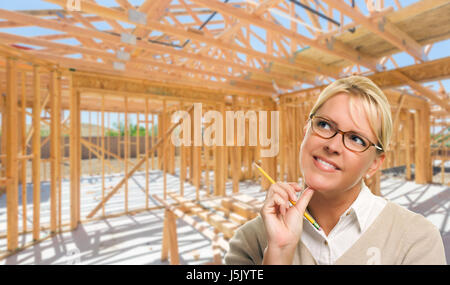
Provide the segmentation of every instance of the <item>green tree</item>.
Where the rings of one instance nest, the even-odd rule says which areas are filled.
[[[104,134],[107,136],[125,136],[125,125],[122,121],[118,127],[117,123],[114,123],[114,129],[109,130]],[[129,124],[128,128],[129,136],[134,137],[136,137],[138,132],[137,125],[138,124]],[[144,135],[145,137],[145,127],[140,125],[139,130],[139,136],[143,137]],[[150,137],[152,133],[151,126],[148,131],[149,135]],[[155,132],[156,137],[157,135],[157,126],[154,126]]]

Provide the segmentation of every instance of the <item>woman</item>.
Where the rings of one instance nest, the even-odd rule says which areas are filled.
[[[240,228],[230,242],[230,248],[225,257],[226,264],[446,264],[442,239],[437,228],[422,216],[377,196],[373,195],[364,182],[364,178],[369,178],[379,170],[385,158],[385,151],[390,141],[392,130],[392,121],[389,103],[381,90],[371,81],[365,77],[353,76],[335,81],[322,91],[310,113],[309,119],[304,128],[305,136],[301,146],[299,159],[303,178],[303,188],[294,183],[277,182],[270,187],[259,216]],[[306,210],[320,226],[317,230],[303,215]],[[290,205],[289,200],[297,201],[295,205]],[[295,192],[302,192],[298,199]]]

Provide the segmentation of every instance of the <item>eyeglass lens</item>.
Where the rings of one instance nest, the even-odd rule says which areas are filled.
[[[313,117],[312,122],[313,131],[314,131],[320,136],[327,139],[333,137],[337,132],[336,126],[327,120],[323,119],[319,117]],[[348,149],[356,151],[363,151],[369,147],[369,142],[362,136],[356,133],[352,132],[346,132],[344,135],[344,144]]]

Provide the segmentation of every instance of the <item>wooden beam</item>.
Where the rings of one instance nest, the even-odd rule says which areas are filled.
[[[167,251],[170,255],[170,265],[178,265],[180,262],[179,258],[178,245],[177,235],[176,228],[176,215],[171,211],[166,209],[165,212],[164,222],[163,235],[163,246],[162,250],[163,254],[161,259],[163,260],[167,259]]]
[[[225,142],[219,142],[217,140],[213,147],[214,155],[214,195],[221,196],[225,196],[225,169],[227,164],[225,160],[225,146],[220,145]],[[221,113],[223,118],[225,118],[224,104],[217,105],[217,106]],[[225,123],[223,119],[221,123]],[[225,138],[222,139],[225,141]]]
[[[181,144],[180,147],[180,196],[183,197],[184,195],[184,185],[186,178],[186,172],[187,168],[186,159],[186,152],[187,146],[184,146],[184,144]],[[181,100],[180,105],[180,110],[184,110],[184,104]],[[181,131],[183,135],[185,138],[188,134],[184,132],[183,128]]]
[[[229,27],[217,36],[216,38],[221,40],[225,42],[229,42],[231,41],[233,36],[239,31],[244,23],[239,21],[236,21]],[[253,14],[257,16],[261,16],[265,11],[271,7],[276,5],[280,2],[282,1],[279,0],[266,0],[260,4],[253,12]],[[204,53],[209,51],[210,50],[208,46],[204,46],[206,47],[201,47],[197,53],[198,54],[204,54]],[[188,64],[191,64],[193,60],[188,62]],[[250,29],[247,30],[250,31]]]
[[[450,78],[450,56],[422,63],[386,71],[373,74],[373,75],[368,76],[371,80],[381,88],[395,87],[400,86],[405,84],[405,81],[401,78],[395,75],[396,72],[399,71],[415,82],[420,83],[442,79]]]
[[[62,67],[70,69],[79,69],[83,71],[123,76],[130,76],[137,79],[149,80],[147,78],[153,78],[156,80],[163,81],[167,84],[183,84],[191,87],[192,88],[207,88],[218,93],[247,94],[255,96],[268,97],[272,94],[270,90],[259,89],[254,86],[253,90],[249,87],[241,86],[235,86],[236,83],[209,82],[205,87],[205,80],[203,80],[192,78],[185,78],[180,75],[173,75],[162,72],[154,72],[143,69],[132,69],[128,71],[122,71],[114,70],[110,65],[102,63],[82,61],[78,60],[36,51],[31,52],[40,58],[45,59],[60,65]]]
[[[129,67],[137,66],[139,64],[146,64],[150,66],[155,66],[170,71],[178,72],[182,74],[195,73],[201,75],[207,75],[219,78],[225,78],[231,81],[239,82],[243,84],[254,84],[256,89],[263,88],[271,90],[273,88],[271,83],[249,79],[247,80],[239,78],[226,73],[216,71],[212,72],[210,71],[184,67],[171,64],[167,64],[157,61],[142,57],[139,58],[131,59],[127,65]],[[66,53],[80,53],[84,55],[91,55],[112,62],[117,60],[114,54],[101,50],[93,48],[89,48],[58,43],[50,41],[34,38],[25,37],[21,36],[4,33],[0,33],[0,38],[17,43],[22,43],[60,50]],[[96,63],[92,62],[94,68],[95,64]]]
[[[102,98],[101,123],[101,162],[102,172],[101,177],[102,175],[102,199],[104,198],[105,186],[105,126],[105,119],[104,121],[105,113],[105,97],[104,95],[100,98]],[[105,209],[106,208],[102,207],[102,216],[105,216]]]
[[[161,151],[158,155],[158,161],[162,163],[163,171],[163,198],[167,200],[167,165],[168,161],[167,156],[167,150],[168,140],[163,140],[162,143]],[[161,120],[158,120],[158,125],[161,129],[161,134],[165,133],[167,129],[167,121],[166,117],[167,115],[166,100],[163,100],[162,114],[160,115]],[[166,155],[164,160],[161,159],[162,155]]]
[[[128,169],[129,149],[129,140],[128,119],[128,97],[124,97],[124,112],[125,110],[124,117],[124,159],[125,163],[124,164],[124,172],[128,174]],[[124,199],[124,208],[125,208],[124,212],[128,212],[128,179],[125,180]]]
[[[379,88],[384,89],[398,87],[407,84],[404,77],[397,76],[396,73],[399,71],[410,79],[419,84],[436,80],[450,78],[450,57],[446,57],[431,61],[386,71],[375,73],[366,77],[370,78]],[[280,95],[283,97],[299,94],[305,94],[311,91],[325,88],[325,85],[315,86],[315,87],[287,93]]]
[[[405,144],[406,158],[405,156],[406,162],[406,166],[405,175],[406,180],[411,180],[411,115],[413,115],[409,112],[406,112],[405,126]]]
[[[5,112],[7,122],[6,137],[6,175],[7,183],[6,192],[7,214],[7,249],[10,251],[15,251],[18,247],[18,144],[19,146],[17,125],[18,119],[18,109],[17,78],[16,59],[7,58],[6,81],[6,114]]]
[[[329,68],[325,66],[322,66],[318,68],[310,65],[296,64],[291,63],[289,60],[279,58],[251,49],[240,46],[236,44],[225,43],[212,37],[208,37],[196,32],[182,29],[162,24],[159,22],[148,20],[147,21],[146,25],[130,21],[126,13],[82,0],[81,0],[81,8],[84,13],[96,14],[107,19],[119,20],[120,21],[135,25],[143,28],[157,30],[167,34],[202,42],[224,49],[230,50],[243,53],[247,55],[275,62],[293,69],[298,70],[317,73],[323,75],[337,77],[337,72],[330,72]],[[63,0],[45,0],[47,1],[65,7],[67,1]],[[296,34],[297,38],[302,35]]]
[[[213,0],[192,0],[192,2],[219,12],[224,15],[227,15],[236,18],[249,24],[258,26],[263,28],[270,32],[287,37],[292,40],[299,41],[304,44],[318,49],[323,52],[349,60],[352,62],[365,66],[373,70],[377,70],[376,59],[361,53],[341,42],[335,39],[333,41],[333,48],[330,49],[327,45],[318,42],[317,40],[306,37],[296,32],[283,27],[272,22],[266,21],[257,16],[248,14],[241,9]],[[337,78],[339,74],[337,74],[322,64],[314,63],[311,65],[303,64],[304,71],[313,72],[317,74],[329,76]]]
[[[404,104],[406,97],[407,99],[406,94],[402,94],[400,97],[400,100],[395,113],[393,123],[393,135],[392,140],[396,140],[395,139],[397,136],[399,125],[399,116]]]
[[[229,60],[217,59],[205,56],[171,48],[167,48],[160,45],[141,40],[137,41],[136,46],[129,44],[121,43],[121,37],[118,35],[84,28],[68,24],[61,25],[59,21],[42,19],[21,13],[0,9],[0,18],[7,19],[40,27],[59,31],[70,34],[69,35],[81,37],[89,39],[94,38],[100,39],[110,45],[117,46],[119,42],[121,46],[133,47],[137,47],[150,53],[159,54],[167,54],[184,58],[191,58],[204,63],[207,66],[229,66],[239,71],[263,76],[264,77],[268,77],[267,73],[259,69],[250,67],[243,64],[236,63]],[[283,80],[289,78],[292,80],[297,80],[295,77],[288,74],[282,74],[271,71],[270,73],[270,77]],[[39,60],[36,56],[35,60]]]
[[[69,80],[70,95],[70,181],[71,179],[70,188],[70,206],[71,212],[70,216],[71,222],[70,226],[72,230],[76,229],[80,220],[79,221],[80,203],[80,166],[81,152],[80,154],[81,143],[79,138],[80,134],[80,116],[79,101],[80,93],[71,85],[73,84],[72,79],[70,74]]]
[[[426,97],[443,108],[445,110],[449,112],[450,112],[450,103],[447,101],[445,101],[432,91],[418,83],[412,80],[407,76],[400,71],[397,70],[394,74],[397,77],[402,80],[412,88],[416,90],[420,94]]]
[[[331,7],[339,11],[379,36],[400,49],[401,51],[405,51],[415,58],[420,61],[424,61],[425,55],[420,44],[398,28],[385,17],[377,22],[372,21],[361,13],[347,4],[337,0],[322,0]]]
[[[417,110],[414,114],[414,122],[415,162],[415,182],[419,184],[423,184],[430,183],[432,179],[431,166],[430,131],[430,123],[429,108],[427,103],[423,108]]]
[[[40,70],[39,66],[34,66],[33,75],[33,118],[32,122],[34,130],[32,141],[33,158],[32,165],[33,198],[33,240],[38,240],[40,237],[40,205],[41,201],[40,194],[41,188],[40,190],[41,176],[40,172],[41,164],[41,111]]]
[[[26,131],[27,127],[26,118],[27,113],[26,112],[26,72],[22,70],[21,75],[21,123],[20,121],[21,127],[21,132],[20,136],[21,142],[21,151],[23,156],[27,155],[27,145],[26,141],[27,137]],[[26,160],[22,160],[21,170],[21,174],[22,196],[22,227],[23,231],[27,231],[27,201],[28,203],[27,196],[27,167],[28,159],[24,159]]]
[[[50,140],[51,171],[50,194],[50,228],[52,233],[55,233],[57,228],[57,195],[60,190],[59,188],[60,184],[60,142],[61,144],[60,135],[60,114],[61,110],[60,101],[60,94],[58,88],[58,76],[56,70],[55,70],[50,73],[50,83],[51,109],[51,117]]]
[[[183,212],[174,206],[169,204],[165,201],[156,195],[152,195],[154,199],[164,206],[168,210],[173,212],[177,217],[181,219],[188,224],[193,227],[206,237],[211,240],[215,240],[220,248],[225,251],[229,251],[229,246],[227,241],[221,237],[217,236],[212,230],[208,229],[208,225],[206,223],[197,221],[193,218],[187,215]]]
[[[149,204],[149,153],[149,129],[148,131],[149,125],[149,117],[148,119],[149,111],[148,105],[150,100],[146,99],[145,102],[145,159],[146,157],[145,166],[145,181],[146,187],[145,185],[146,201],[146,208],[148,208]]]

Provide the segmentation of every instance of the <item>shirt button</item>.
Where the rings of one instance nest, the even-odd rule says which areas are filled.
[[[324,245],[328,245],[328,243],[325,239],[324,244]]]
[[[350,211],[346,213],[346,216],[350,215]]]

